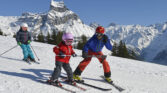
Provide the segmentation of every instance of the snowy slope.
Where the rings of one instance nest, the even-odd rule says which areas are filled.
[[[52,51],[53,45],[52,45],[33,42],[31,43],[40,59],[40,64],[34,64],[30,65],[22,61],[21,60],[23,56],[20,47],[18,47],[5,54],[1,57],[0,58],[0,93],[56,93],[66,93],[66,91],[60,89],[55,87],[43,84],[37,81],[40,80],[45,80],[49,77],[53,70],[54,66],[54,54]],[[121,58],[118,57],[108,56],[107,59],[111,68],[112,75],[112,79],[116,82],[115,83],[121,86],[126,89],[123,93],[166,93],[167,85],[167,67],[165,66],[139,61]],[[102,66],[98,61],[97,59],[93,58],[91,62],[85,70],[82,75],[83,79],[85,79],[85,82],[105,88],[112,88],[112,93],[119,93],[118,91],[111,86],[103,82],[103,80],[98,76],[103,75],[103,71]],[[0,36],[0,53],[1,53],[7,50],[16,45],[15,39],[8,37]],[[67,85],[64,84],[65,87],[70,88],[73,90],[75,90],[80,93],[103,93],[103,91],[100,91],[83,85],[79,85],[87,89],[87,91],[83,92],[71,86]],[[71,58],[70,63],[73,70],[74,70],[82,59],[81,57],[77,57],[75,58]],[[78,55],[80,55],[82,51],[76,50],[75,50]],[[65,75],[64,69],[61,75]],[[107,91],[109,92],[104,92],[107,93],[111,93],[111,91]]]

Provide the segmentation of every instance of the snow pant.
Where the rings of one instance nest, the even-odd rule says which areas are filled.
[[[21,44],[21,46],[19,47],[21,47],[23,51],[24,59],[27,59],[29,57],[32,59],[34,59],[34,56],[31,49],[29,44]]]
[[[98,58],[99,62],[103,65],[104,75],[106,77],[110,77],[111,75],[110,67],[107,61],[105,60],[107,59],[102,59],[102,57],[99,57],[103,55],[103,53],[101,52],[93,52],[89,50],[88,53],[88,55],[91,57],[86,58],[82,61],[80,63],[74,72],[75,75],[81,75],[81,74],[89,63],[90,63],[91,60],[93,55]]]
[[[58,80],[59,75],[60,77],[61,71],[62,66],[63,68],[66,72],[69,80],[72,80],[73,78],[73,73],[69,63],[59,62],[61,61],[56,61],[56,65],[55,63],[56,67],[55,69],[54,67],[54,70],[52,74],[51,80],[55,81]]]

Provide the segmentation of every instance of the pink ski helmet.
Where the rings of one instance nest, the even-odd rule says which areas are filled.
[[[70,33],[64,33],[62,37],[62,39],[65,43],[67,45],[71,45],[74,39],[73,35]]]

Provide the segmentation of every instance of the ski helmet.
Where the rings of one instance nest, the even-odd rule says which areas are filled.
[[[100,26],[99,25],[96,29],[96,33],[99,33],[104,34],[105,30],[104,27]]]
[[[73,35],[70,33],[64,33],[62,37],[62,39],[65,43],[67,45],[71,45],[74,39]]]
[[[23,23],[19,26],[24,27],[28,27],[28,24],[27,23]]]

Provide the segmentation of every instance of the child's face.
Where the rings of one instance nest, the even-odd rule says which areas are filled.
[[[73,41],[74,40],[68,39],[70,40],[66,40],[65,43],[67,45],[71,45]]]
[[[98,39],[100,40],[103,36],[105,34],[100,33],[96,33]]]
[[[27,31],[27,27],[22,27],[23,32],[24,31]]]

